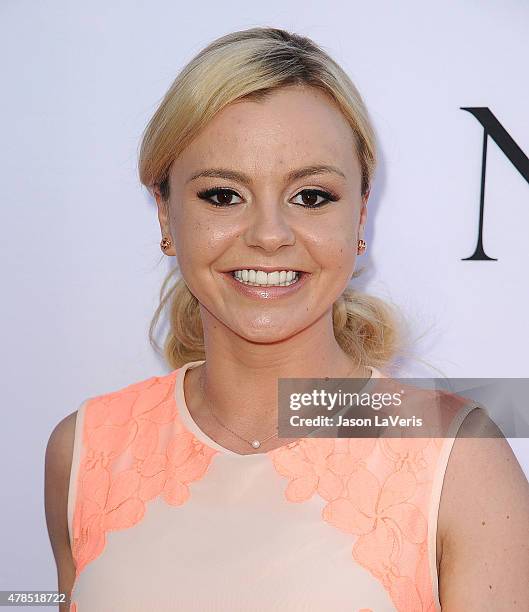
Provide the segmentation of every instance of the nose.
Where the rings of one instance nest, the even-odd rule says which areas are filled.
[[[268,252],[272,252],[285,245],[291,245],[295,244],[295,233],[285,217],[284,213],[278,205],[264,205],[254,207],[244,235],[247,246],[257,246]]]

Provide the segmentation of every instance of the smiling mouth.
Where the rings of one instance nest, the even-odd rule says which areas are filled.
[[[261,271],[250,271],[245,270],[241,271],[232,271],[228,273],[237,281],[244,285],[260,287],[287,287],[294,284],[299,281],[302,276],[307,273],[299,271],[276,271],[268,274]]]

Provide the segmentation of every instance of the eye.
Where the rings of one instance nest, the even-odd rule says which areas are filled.
[[[306,208],[319,208],[325,206],[327,203],[337,201],[339,197],[329,192],[321,190],[315,189],[304,189],[295,196],[296,198],[300,196],[304,199],[304,203],[297,202],[302,206]],[[323,201],[318,202],[317,199],[319,197],[323,198]]]
[[[296,198],[301,196],[303,201],[297,203],[306,208],[319,208],[324,206],[330,202],[338,201],[338,196],[327,191],[316,189],[304,189],[295,196]],[[232,196],[239,197],[236,192],[230,189],[221,187],[213,187],[197,193],[197,197],[205,200],[217,207],[227,207],[236,205],[241,202],[231,202]],[[318,198],[322,198],[322,200],[318,202]],[[212,199],[217,196],[217,200]]]
[[[240,197],[235,192],[230,189],[219,187],[214,187],[209,189],[198,192],[197,195],[200,199],[203,199],[209,202],[213,205],[219,207],[225,207],[232,206],[240,202],[232,202],[230,201],[233,196]],[[213,196],[217,196],[218,200],[216,201],[212,199]]]

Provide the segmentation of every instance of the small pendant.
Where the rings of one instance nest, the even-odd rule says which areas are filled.
[[[251,445],[252,447],[257,449],[258,448],[262,445],[261,444],[258,440],[253,440],[251,443]]]

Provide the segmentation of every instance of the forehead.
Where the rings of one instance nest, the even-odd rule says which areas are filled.
[[[208,165],[218,164],[224,166],[231,164],[250,173],[267,171],[272,173],[304,164],[325,163],[339,165],[345,173],[358,171],[358,165],[352,129],[340,110],[328,95],[314,88],[305,86],[290,86],[274,91],[262,101],[241,100],[227,106],[210,121],[174,163],[174,172],[178,173]]]

